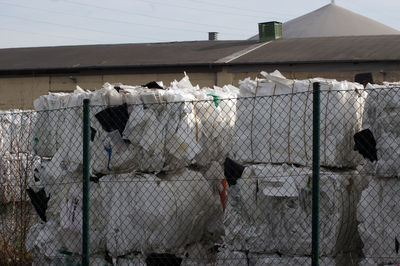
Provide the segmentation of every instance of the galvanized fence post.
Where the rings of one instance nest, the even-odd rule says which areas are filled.
[[[313,83],[313,151],[312,158],[313,156],[312,169],[312,266],[318,266],[319,264],[320,224],[320,219],[319,215],[320,207],[320,155],[320,83],[316,82],[317,83]]]
[[[90,153],[89,149],[90,139],[90,99],[84,99],[83,102],[83,195],[82,210],[83,214],[82,229],[82,266],[89,266],[89,192],[90,172],[89,174],[90,165]]]

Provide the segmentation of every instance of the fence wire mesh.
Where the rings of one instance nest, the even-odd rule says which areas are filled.
[[[106,106],[90,106],[90,203],[89,244],[91,265],[311,265],[312,170],[312,90],[290,94],[183,102]],[[400,119],[399,88],[368,90],[322,90],[321,94],[320,257],[320,265],[371,265],[399,263],[400,220],[399,193]],[[39,112],[5,112],[0,115],[1,138],[0,207],[0,265],[77,265],[81,263],[82,249],[82,111],[82,106]]]

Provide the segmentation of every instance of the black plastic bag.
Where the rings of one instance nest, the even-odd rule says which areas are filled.
[[[178,257],[173,254],[164,253],[162,254],[153,253],[148,255],[145,261],[148,266],[180,266],[183,259]]]
[[[372,132],[368,129],[366,129],[359,132],[358,132],[354,135],[354,139],[355,143],[354,150],[359,152],[363,157],[368,159],[372,162],[378,160],[377,156],[376,141],[374,137]]]
[[[124,104],[117,106],[109,107],[103,110],[95,115],[96,119],[98,120],[102,127],[106,132],[111,132],[115,130],[118,130],[122,137],[122,134],[129,118],[129,115],[126,104]]]
[[[157,82],[153,81],[151,82],[150,82],[144,85],[142,85],[142,87],[146,87],[150,89],[164,89],[164,88],[160,86]]]
[[[46,211],[48,206],[48,202],[50,198],[50,196],[47,197],[44,188],[40,189],[38,192],[34,192],[33,188],[28,188],[27,191],[29,197],[37,213],[41,219],[45,222],[47,222],[46,215]]]
[[[244,172],[245,167],[237,163],[231,159],[227,157],[224,163],[224,174],[229,186],[235,185],[236,184],[238,179],[242,176],[243,170]]]

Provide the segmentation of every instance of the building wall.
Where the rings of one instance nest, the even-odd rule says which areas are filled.
[[[0,78],[0,110],[13,109],[31,109],[33,106],[33,99],[37,98],[41,95],[45,94],[50,90],[49,77],[16,77],[12,78]]]
[[[174,80],[179,80],[185,75],[182,73],[167,73],[163,74],[116,74],[94,75],[56,75],[36,77],[0,77],[0,110],[15,109],[33,109],[33,101],[40,96],[52,92],[72,92],[78,84],[83,89],[93,90],[101,88],[105,82],[114,83],[121,83],[129,85],[140,85],[145,84],[151,81],[162,81],[167,85]],[[195,73],[187,72],[193,85],[199,84],[201,87],[207,86],[214,86],[216,78],[215,73]]]
[[[4,110],[9,109],[33,109],[33,101],[40,96],[52,92],[72,92],[78,84],[81,88],[92,90],[101,88],[105,82],[114,83],[121,83],[131,85],[141,85],[151,81],[162,81],[167,85],[174,80],[179,80],[184,76],[183,71],[174,73],[152,73],[120,74],[116,73],[112,74],[68,74],[46,75],[34,77],[19,76],[9,77],[0,77],[0,109]],[[316,77],[330,78],[340,80],[344,80],[353,81],[356,74],[360,73],[371,72],[375,83],[380,83],[384,81],[400,81],[400,70],[376,70],[368,71],[368,69],[352,70],[334,70],[312,71],[292,70],[278,67],[274,68],[268,67],[247,71],[246,69],[233,71],[227,67],[214,71],[205,70],[204,72],[194,71],[186,71],[193,85],[197,85],[211,87],[214,85],[222,86],[226,84],[232,84],[239,87],[238,81],[249,77],[254,78],[259,75],[261,69],[270,72],[276,69],[280,69],[282,74],[288,78],[297,79],[304,79]]]

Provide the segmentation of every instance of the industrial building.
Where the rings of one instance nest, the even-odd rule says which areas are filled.
[[[98,89],[106,82],[119,82],[127,84],[145,84],[150,81],[161,80],[167,83],[182,77],[185,71],[190,77],[192,82],[201,86],[208,86],[229,84],[238,85],[238,81],[248,76],[254,77],[261,71],[273,71],[277,69],[287,77],[299,79],[314,77],[330,78],[354,81],[357,74],[368,74],[377,83],[384,81],[400,81],[400,32],[394,29],[331,3],[317,10],[284,23],[270,22],[259,24],[259,34],[247,40],[223,41],[216,40],[160,43],[93,45],[0,49],[0,109],[20,108],[29,109],[33,107],[33,100],[40,96],[49,92],[63,92],[72,91],[78,85],[85,89]],[[214,38],[216,34],[211,32],[210,36]]]

